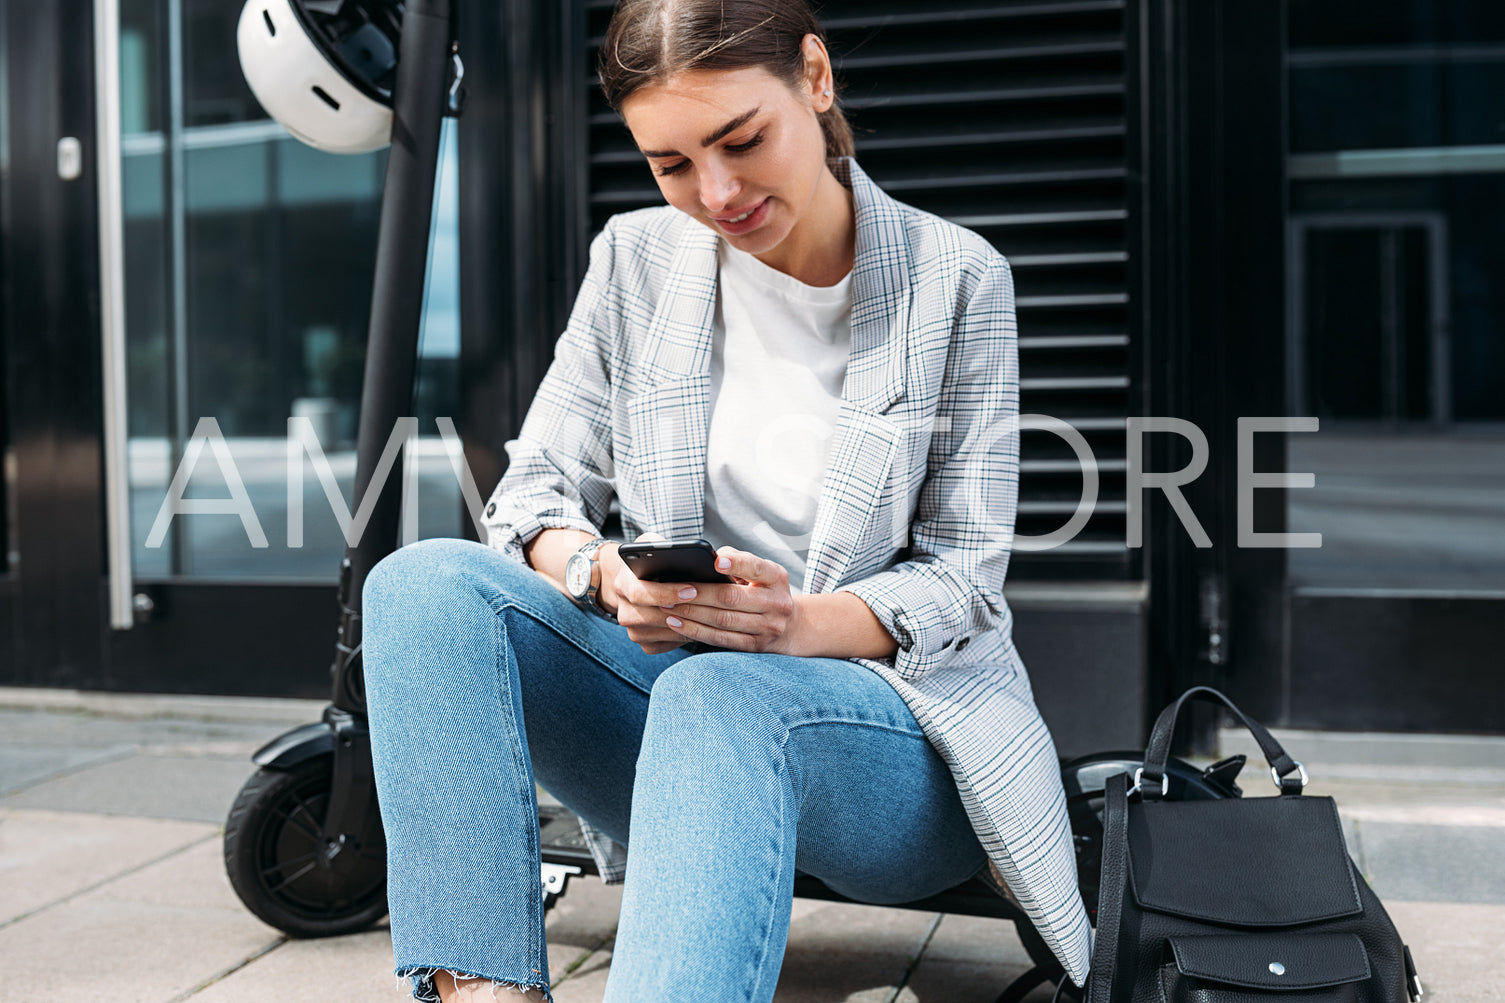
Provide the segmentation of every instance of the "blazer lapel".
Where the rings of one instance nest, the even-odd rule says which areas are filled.
[[[910,299],[910,256],[904,217],[897,204],[873,184],[852,160],[838,161],[838,177],[846,174],[854,194],[857,234],[852,286],[852,350],[843,391],[844,400],[873,413],[882,413],[902,395]]]
[[[902,211],[848,158],[836,163],[836,174],[853,191],[857,233],[852,288],[852,348],[843,389],[843,399],[808,553],[805,592],[827,592],[841,584],[850,569],[860,574],[870,573],[869,563],[885,560],[907,541],[908,522],[907,497],[883,497],[903,433],[901,425],[883,414],[903,396],[910,300],[910,256]]]
[[[698,538],[703,532],[704,477],[707,461],[711,353],[718,270],[716,235],[703,226],[687,219],[648,333],[643,356],[643,383],[628,406],[637,470],[630,508],[641,520],[639,530],[659,533],[670,539]],[[623,510],[628,511],[628,499],[623,498]]]

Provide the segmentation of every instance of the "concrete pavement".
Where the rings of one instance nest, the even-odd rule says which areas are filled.
[[[253,771],[248,756],[260,743],[293,725],[318,720],[320,702],[114,695],[0,688],[0,967],[0,1003],[69,1000],[218,1003],[399,1001],[386,923],[358,936],[295,942],[246,913],[228,885],[221,856],[221,824],[237,790]],[[1423,740],[1279,733],[1314,774],[1314,792],[1337,795],[1354,857],[1381,896],[1415,955],[1432,1001],[1505,1001],[1505,852],[1505,739]],[[776,1003],[986,1003],[1029,964],[1011,925],[1002,921],[798,900]],[[554,991],[558,1003],[595,1003],[602,998],[621,890],[577,878],[547,920]],[[1240,780],[1249,794],[1264,794],[1269,781],[1251,770]]]

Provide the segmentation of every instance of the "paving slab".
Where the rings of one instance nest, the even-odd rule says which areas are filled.
[[[135,751],[134,746],[124,745],[108,746],[101,748],[52,748],[8,744],[0,746],[0,796],[17,792],[38,783],[89,765],[127,756]]]
[[[928,962],[962,962],[983,965],[1001,965],[1022,971],[1032,967],[1032,963],[1019,938],[1015,924],[1011,921],[999,919],[948,914],[944,916],[925,948],[924,959]]]
[[[178,853],[198,842],[212,840],[218,846],[219,828],[203,823],[49,811],[7,810],[0,814],[0,928],[26,915],[143,866]]]
[[[1360,822],[1358,826],[1364,850],[1364,874],[1382,901],[1403,900],[1505,905],[1505,829],[1493,827],[1411,825],[1379,822]]]
[[[0,687],[0,709],[28,712],[51,711],[109,716],[115,718],[179,718],[200,721],[234,721],[293,725],[318,719],[325,701],[292,698],[222,697],[197,695],[116,693],[45,687]]]
[[[966,961],[938,961],[930,959],[928,954],[894,998],[892,1003],[994,1003],[1004,988],[1027,969],[1021,967]],[[1038,988],[1024,998],[1029,1003],[1049,1003],[1055,988],[1048,984]]]
[[[284,937],[247,913],[229,890],[218,843],[210,839],[0,929],[0,957],[5,957],[6,978],[0,982],[0,1003],[29,1003],[49,999],[107,999],[115,1003],[167,1003],[230,971],[282,941]]]
[[[827,1003],[834,1000],[850,1003],[887,1003],[918,961],[940,918],[940,913],[804,899],[796,899],[793,906],[788,940],[775,999],[778,1003]]]
[[[1505,772],[1505,736],[1456,735],[1325,731],[1275,728],[1270,732],[1294,758],[1303,759],[1311,770],[1324,774],[1333,771],[1348,775],[1363,775],[1369,771],[1387,771],[1390,780],[1409,769],[1442,769],[1467,771],[1494,770]],[[1248,755],[1251,761],[1264,762],[1258,746],[1248,731],[1240,727],[1221,728],[1218,737],[1221,754],[1225,756],[1238,752]]]
[[[317,720],[321,702],[44,693],[0,689],[0,946],[7,968],[0,1001],[102,998],[170,1003],[289,999],[400,1001],[407,996],[392,975],[390,932],[384,927],[345,938],[293,942],[248,914],[231,892],[220,859],[219,829],[230,802],[252,771],[249,752],[291,725]],[[1505,913],[1505,774],[1494,745],[1420,741],[1395,746],[1386,735],[1370,740],[1335,739],[1309,753],[1313,792],[1336,797],[1351,847],[1413,949],[1431,1000],[1505,1003],[1505,955],[1497,945]],[[988,1003],[1029,963],[1009,922],[797,899],[776,1003]],[[547,920],[557,1003],[599,1003],[604,991],[622,889],[578,878]],[[1266,769],[1251,766],[1241,781],[1251,796],[1273,792]],[[1038,990],[1029,1000],[1049,1000],[1049,990]],[[1291,744],[1318,741],[1293,734]]]
[[[791,942],[786,952],[774,997],[774,1003],[887,1003],[893,999],[895,989],[908,973],[910,958],[903,956],[889,957],[876,953],[841,952],[833,955],[817,948],[808,948],[797,942]]]
[[[554,975],[555,982],[551,989],[554,1003],[601,1003],[604,996],[612,955],[608,947],[584,955],[577,960],[575,968],[561,980],[559,975]]]
[[[791,944],[786,953],[773,1003],[890,1003],[907,968],[906,958],[887,959],[875,954],[840,954],[832,956],[817,950],[802,951],[797,944]],[[604,948],[585,957],[577,970],[552,988],[555,1003],[600,1003],[604,996],[612,954]]]
[[[808,899],[796,899],[792,909],[789,936],[789,951],[826,954],[877,955],[898,959],[901,965],[916,956],[930,937],[939,913]]]
[[[1386,908],[1404,940],[1408,943],[1426,992],[1427,1003],[1502,1003],[1505,999],[1505,951],[1501,950],[1501,935],[1505,928],[1505,906],[1428,902],[1386,901]]]
[[[1478,824],[1505,824],[1505,782],[1477,780],[1464,782],[1454,773],[1451,780],[1378,780],[1351,778],[1316,778],[1308,789],[1309,793],[1334,797],[1341,813],[1355,817],[1384,817],[1396,821],[1409,821],[1433,824],[1453,824],[1460,811],[1491,811],[1491,822]],[[1266,772],[1266,785],[1254,788],[1259,794],[1274,793]]]
[[[211,743],[221,743],[227,754],[246,755],[288,728],[286,724],[271,722],[202,720],[187,718],[138,717],[117,717],[93,712],[44,710],[28,711],[0,708],[0,732],[7,744],[43,748],[94,748],[121,745],[143,748],[164,748]],[[316,713],[308,721],[320,720]]]
[[[273,949],[186,997],[192,1003],[267,1003],[271,1001],[316,1000],[320,1003],[373,1003],[385,1000],[398,1003],[407,995],[407,980],[395,979],[390,931],[384,923],[368,931],[339,937],[281,942]]]
[[[970,1003],[993,1003],[1005,987],[1034,965],[1019,939],[1014,922],[999,919],[953,915],[945,915],[928,943],[920,960],[895,999],[895,1003]],[[1026,998],[1049,1001],[1051,990],[1042,990]]]
[[[238,790],[255,770],[251,763],[233,759],[137,754],[71,772],[0,798],[0,808],[22,808],[88,812],[223,823]]]
[[[608,953],[617,927],[621,906],[623,886],[619,884],[609,886],[596,877],[571,878],[565,895],[558,899],[547,915],[546,922],[550,976],[555,985],[561,983],[589,957],[603,950]]]
[[[324,1003],[368,1003],[389,998],[396,1003],[409,996],[408,979],[396,979],[389,924],[384,920],[370,931],[339,938],[287,941],[186,997],[194,1003],[258,1003],[271,998],[269,987],[298,987],[289,998],[317,999]],[[595,877],[573,879],[565,896],[550,910],[546,924],[551,971],[556,983],[569,980],[572,975],[586,978],[599,971],[602,989],[621,901],[621,886],[607,886]],[[577,985],[570,991],[582,999],[600,1000],[600,991]]]
[[[937,920],[937,914],[800,899],[794,903],[790,934],[774,1003],[889,1003]],[[574,884],[552,913],[549,925],[550,955],[555,1003],[598,1003],[603,997],[611,960],[611,939],[604,919],[620,911],[620,886],[607,887],[592,879],[579,888]],[[564,911],[574,900],[581,906],[584,920],[568,920]],[[560,947],[571,946],[578,953],[567,963]],[[607,934],[593,945],[588,940]]]

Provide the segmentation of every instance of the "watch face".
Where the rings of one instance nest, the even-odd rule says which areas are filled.
[[[571,556],[568,561],[565,572],[565,586],[574,597],[583,599],[587,594],[591,581],[591,559],[578,553]]]

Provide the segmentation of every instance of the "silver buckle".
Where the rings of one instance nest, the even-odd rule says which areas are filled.
[[[1299,772],[1301,786],[1303,789],[1309,784],[1309,778],[1301,761],[1292,761]],[[1270,771],[1274,784],[1278,789],[1282,788],[1282,778],[1271,765]]]
[[[1141,792],[1141,780],[1143,771],[1142,767],[1135,769],[1133,783],[1127,793],[1130,796]],[[1168,794],[1168,774],[1163,774],[1161,780],[1161,796],[1165,798]]]

